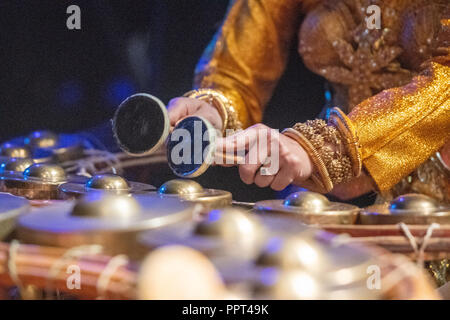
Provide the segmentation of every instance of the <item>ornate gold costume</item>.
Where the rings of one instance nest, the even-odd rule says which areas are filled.
[[[196,87],[219,89],[231,101],[244,127],[261,121],[263,109],[286,65],[289,48],[293,43],[297,32],[299,36],[299,52],[308,68],[326,78],[334,87],[333,103],[346,112],[358,136],[364,168],[372,177],[380,191],[393,190],[398,193],[411,188],[415,174],[409,175],[421,165],[434,172],[430,167],[431,157],[450,140],[450,4],[448,0],[309,0],[235,0],[222,27],[200,61],[196,71]],[[368,30],[366,20],[367,14],[366,9],[369,5],[377,5],[381,10],[381,29]],[[438,179],[430,178],[430,184],[442,184],[450,190],[448,176],[441,174]],[[440,200],[450,201],[450,195],[444,191]]]

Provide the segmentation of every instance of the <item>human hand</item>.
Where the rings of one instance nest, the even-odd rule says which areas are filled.
[[[244,183],[249,184],[254,183],[260,187],[270,187],[275,190],[282,190],[290,184],[300,183],[308,179],[314,170],[313,165],[306,151],[294,140],[285,135],[279,133],[278,130],[272,129],[262,124],[258,124],[225,138],[218,138],[216,142],[215,163],[219,165],[228,166],[238,165],[240,177]],[[229,160],[234,158],[234,162]]]
[[[209,121],[213,127],[221,131],[223,126],[223,121],[218,111],[214,106],[210,104],[205,101],[197,99],[184,97],[179,97],[171,100],[168,105],[168,112],[171,126],[174,127],[179,121],[188,116],[199,116]]]

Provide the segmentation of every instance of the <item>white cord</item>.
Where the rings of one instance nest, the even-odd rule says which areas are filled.
[[[409,241],[410,244],[413,249],[416,256],[416,262],[419,267],[423,267],[424,259],[424,254],[427,246],[432,236],[434,230],[440,228],[440,225],[436,223],[432,223],[432,224],[428,226],[426,233],[424,237],[420,246],[418,245],[416,240],[405,223],[401,222],[398,225],[403,232],[406,237]]]
[[[91,255],[100,254],[103,250],[102,246],[98,245],[83,245],[68,249],[60,258],[56,260],[50,268],[47,279],[46,292],[50,292],[52,288],[52,282],[57,276],[61,269],[65,264],[67,260],[74,259],[84,255]],[[57,291],[57,295],[59,298],[59,291]]]
[[[97,299],[104,299],[106,295],[106,291],[111,280],[111,278],[118,269],[119,268],[128,264],[129,260],[127,256],[122,254],[123,255],[118,255],[111,258],[105,267],[102,271],[97,281],[97,285],[96,286],[98,295]]]
[[[8,268],[8,272],[15,285],[19,288],[19,292],[21,292],[23,287],[21,282],[18,276],[16,260],[18,252],[20,246],[20,242],[17,240],[12,240],[9,247],[8,262],[7,264]]]
[[[344,233],[336,236],[331,239],[331,243],[330,243],[333,248],[340,246],[347,243],[352,242],[353,239],[352,238],[349,234]]]
[[[409,261],[410,260],[402,259],[398,256],[394,256],[394,261],[397,260],[398,264],[395,269],[387,274],[382,280],[382,288],[385,293],[387,292],[408,277],[416,275],[418,271],[414,264]]]

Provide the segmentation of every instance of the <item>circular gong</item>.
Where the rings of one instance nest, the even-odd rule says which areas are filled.
[[[5,191],[18,196],[23,196],[29,199],[38,200],[43,200],[58,199],[58,186],[67,181],[68,177],[62,167],[54,164],[40,163],[35,163],[24,170],[23,173],[19,172],[13,172],[8,175],[3,177],[3,188]],[[73,176],[72,179],[80,179],[80,177]]]
[[[113,174],[103,174],[99,175],[96,175],[89,179],[84,187],[88,190],[92,189],[101,190],[110,190],[125,191],[129,191],[131,188],[128,182],[123,178],[117,175]]]
[[[308,229],[295,233],[283,233],[273,229],[268,232],[263,244],[255,256],[237,261],[232,259],[212,257],[226,282],[239,283],[247,283],[258,282],[258,274],[265,269],[273,269],[285,271],[298,270],[312,275],[319,278],[328,286],[337,287],[348,286],[364,282],[364,287],[367,276],[367,268],[371,265],[375,264],[372,257],[358,248],[345,246],[338,246],[332,247],[323,242],[318,232],[313,229]]]
[[[212,162],[215,149],[215,140],[216,130],[206,119],[196,116],[190,116],[180,121],[171,133],[167,146],[167,157],[169,166],[175,175],[186,178],[198,177],[206,171]]]
[[[173,179],[163,184],[158,190],[159,193],[165,195],[171,195],[186,196],[188,197],[197,194],[203,193],[204,191],[203,187],[198,183],[196,181],[184,179]]]
[[[18,216],[28,211],[29,209],[29,204],[26,199],[8,194],[0,193],[0,240],[2,240],[11,233],[15,226],[15,221]]]
[[[179,244],[191,247],[202,252],[207,255],[219,255],[230,254],[234,256],[245,256],[250,255],[260,246],[264,236],[265,230],[259,220],[254,216],[241,210],[234,208],[227,208],[212,211],[201,221],[179,224],[163,229],[141,234],[138,241],[148,251],[161,246],[169,244]]]
[[[368,300],[379,299],[381,296],[380,290],[370,290],[367,286],[366,281],[359,282],[344,286],[334,286],[328,283],[319,275],[298,269],[283,270],[278,268],[271,268],[270,267],[259,270],[257,279],[252,286],[252,298],[256,299],[295,300]]]
[[[169,227],[156,232],[144,233],[140,236],[140,242],[144,248],[148,251],[160,246],[172,243],[181,244],[192,247],[208,255],[220,256],[227,252],[234,256],[238,256],[247,258],[252,257],[253,259],[264,242],[268,233],[284,233],[297,234],[302,233],[309,229],[297,220],[287,218],[281,219],[276,216],[269,216],[261,217],[237,208],[231,207],[213,210],[199,221],[193,221]]]
[[[58,144],[59,136],[53,132],[45,130],[41,131],[35,131],[30,134],[26,137],[25,137],[24,141],[26,145],[29,145],[34,148],[48,148],[56,146]]]
[[[257,277],[252,285],[251,292],[252,296],[257,299],[272,300],[309,300],[326,299],[326,291],[321,280],[317,276],[301,270],[295,270],[285,271],[274,268],[264,268],[258,272]]]
[[[257,257],[267,238],[271,234],[300,234],[306,231],[307,227],[298,220],[285,217],[281,219],[277,216],[258,216],[240,209],[231,207],[220,210],[212,210],[203,220],[174,225],[163,229],[142,233],[139,237],[140,248],[143,254],[158,247],[170,244],[180,244],[194,248],[209,256],[227,283],[246,283],[257,274],[253,265],[253,260]]]
[[[33,159],[35,163],[52,162],[62,162],[79,159],[79,158],[83,157],[84,143],[84,139],[78,135],[74,134],[57,134],[50,131],[44,131],[36,131],[31,133],[25,137],[18,137],[11,140],[7,144],[19,146],[28,150],[28,157]]]
[[[279,213],[295,217],[309,224],[354,224],[358,216],[359,208],[353,205],[329,201],[326,197],[320,194],[307,191],[300,191],[290,195],[284,200],[269,200],[257,202],[254,207],[254,209],[261,213]]]
[[[377,297],[378,293],[368,289],[366,282],[368,276],[367,271],[369,266],[376,265],[376,261],[366,252],[355,246],[350,247],[345,245],[331,246],[325,242],[320,242],[315,233],[304,233],[300,235],[274,235],[269,238],[255,261],[252,274],[258,276],[254,282],[253,287],[255,297],[261,298],[290,299],[365,299]]]
[[[169,133],[170,123],[165,105],[157,98],[151,95],[143,93],[138,93],[129,97],[120,104],[115,113],[112,121],[113,133],[116,140],[120,148],[127,153],[131,155],[140,156],[150,154],[159,148],[165,141]]]
[[[8,172],[22,172],[26,170],[29,167],[34,164],[34,160],[27,158],[9,158],[8,160],[0,165],[0,174],[4,174]]]
[[[23,146],[11,143],[4,143],[0,148],[0,155],[5,157],[16,158],[29,158],[31,155],[31,151],[25,146]]]
[[[421,194],[406,194],[398,197],[389,203],[372,205],[363,210],[362,211],[360,217],[361,224],[396,224],[402,222],[409,224],[429,224],[433,223],[448,224],[450,223],[450,207],[443,207],[432,198]]]
[[[36,154],[45,154],[51,152],[53,159],[57,162],[62,162],[80,159],[83,157],[84,143],[84,139],[78,135],[72,134],[59,134],[53,145],[51,145],[50,138],[49,136],[47,143],[50,145],[48,147],[40,146],[35,147],[34,152]],[[45,140],[41,140],[40,143],[45,146]]]
[[[110,254],[125,253],[132,256],[136,248],[136,237],[137,233],[144,230],[155,229],[175,223],[192,219],[193,205],[175,198],[171,199],[163,199],[157,195],[120,195],[102,192],[86,193],[86,195],[80,199],[38,209],[29,215],[21,217],[18,221],[18,237],[21,241],[34,244],[66,247],[70,247],[88,244],[99,244],[104,246],[106,252]]]
[[[35,181],[53,183],[57,183],[62,182],[66,180],[66,176],[65,172],[63,168],[57,165],[51,164],[34,164],[24,170],[23,175],[24,179],[30,181]]]
[[[105,191],[118,194],[139,193],[155,190],[153,186],[146,184],[135,182],[130,182],[118,175],[112,174],[99,174],[92,177],[77,181],[71,181],[61,184],[59,187],[60,194],[62,198],[78,197],[90,191]]]
[[[341,285],[347,285],[367,279],[367,268],[374,263],[370,255],[355,247],[346,246],[342,245],[334,247],[329,246],[322,243],[317,240],[314,233],[304,233],[300,236],[296,235],[271,236],[267,241],[265,246],[256,260],[256,265],[262,267],[271,267],[283,269],[298,269],[321,276],[330,285],[336,286]]]
[[[186,200],[201,204],[203,207],[203,211],[211,211],[209,210],[230,206],[232,202],[232,195],[230,192],[221,190],[204,188],[198,183],[192,180],[184,179],[174,179],[162,184],[158,190],[158,194],[165,196],[176,196]]]
[[[3,180],[10,178],[21,178],[24,170],[30,166],[34,164],[34,161],[28,158],[6,158],[8,159],[0,163],[0,191],[7,191]]]
[[[140,265],[137,281],[137,298],[142,300],[154,300],[169,299],[173,300],[186,299],[223,299],[226,294],[226,290],[222,281],[216,269],[209,259],[197,251],[184,246],[174,245],[170,245],[163,248],[160,248],[151,253],[144,259]]]
[[[290,195],[283,201],[283,205],[286,207],[300,208],[304,210],[315,212],[320,212],[325,210],[329,208],[330,204],[329,200],[323,195],[317,193],[304,191],[305,192],[300,192],[294,193]]]
[[[274,236],[269,238],[265,246],[256,260],[257,265],[269,267],[277,267],[285,269],[296,268],[304,269],[310,272],[323,269],[323,266],[329,263],[328,258],[325,253],[325,251],[313,237],[295,236],[288,237]]]

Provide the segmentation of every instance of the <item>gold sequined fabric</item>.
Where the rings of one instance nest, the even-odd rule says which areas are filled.
[[[387,90],[365,101],[352,111],[349,116],[356,127],[362,148],[363,163],[366,169],[374,179],[381,191],[389,189],[424,162],[445,144],[450,138],[450,88],[448,80],[450,76],[450,68],[437,63],[432,63],[427,73],[414,78],[412,82],[406,86]]]
[[[380,203],[388,202],[400,195],[408,193],[418,193],[427,195],[436,199],[442,203],[450,203],[450,167],[443,161],[441,152],[437,152],[410,174],[404,178],[391,189],[382,193],[378,197],[377,202]]]
[[[388,190],[424,163],[450,139],[450,0],[282,0],[235,0],[222,27],[198,64],[195,83],[197,87],[215,88],[223,92],[233,103],[245,127],[260,121],[263,109],[285,67],[289,49],[299,35],[299,52],[308,68],[324,77],[333,84],[335,93],[332,102],[347,112],[360,140],[363,164],[367,172],[371,175],[380,191]],[[381,10],[381,29],[368,30],[366,26],[366,8],[371,5],[377,5]]]

